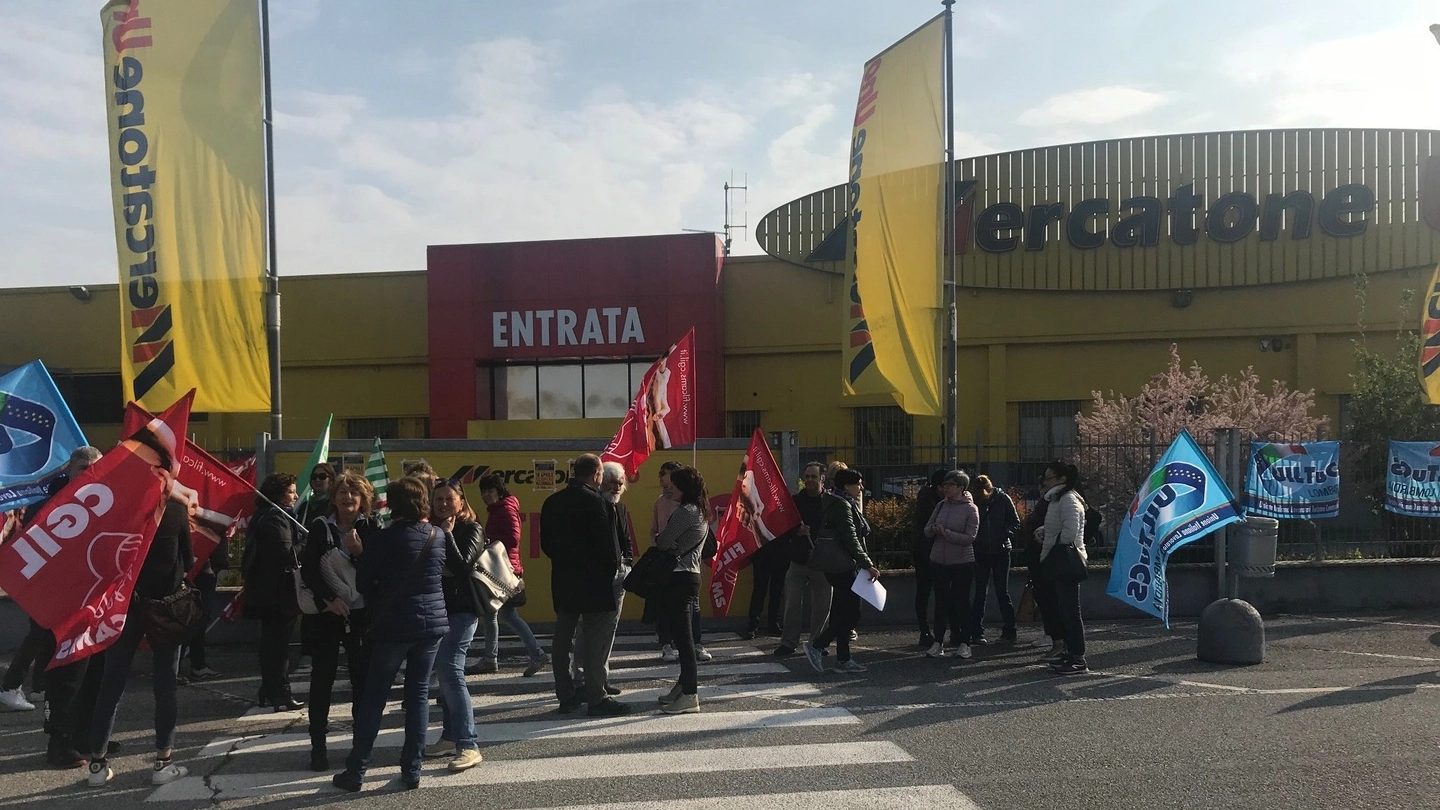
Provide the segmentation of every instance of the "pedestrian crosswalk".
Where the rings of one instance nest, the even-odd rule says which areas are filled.
[[[547,671],[531,679],[505,673],[467,677],[484,763],[460,774],[447,771],[444,760],[426,760],[421,790],[508,790],[504,806],[557,810],[731,810],[742,800],[747,809],[928,808],[978,810],[976,805],[952,785],[896,785],[895,772],[920,779],[913,755],[894,742],[865,736],[860,718],[843,706],[826,704],[823,687],[799,669],[793,670],[751,646],[710,648],[716,659],[700,667],[702,713],[670,716],[658,712],[657,700],[679,673],[676,664],[656,665],[652,639],[621,638],[612,661],[610,682],[625,684],[620,700],[632,706],[632,714],[613,718],[555,714],[554,677]],[[310,744],[305,713],[250,709],[235,724],[188,757],[191,775],[153,790],[148,802],[191,806],[253,800],[328,800],[346,796],[330,784],[350,743],[347,682],[336,683],[329,747],[335,769],[320,773],[303,770]],[[379,790],[396,778],[394,763],[403,740],[399,687],[394,687],[363,790]],[[717,785],[713,790],[674,790],[676,777],[688,785]],[[438,737],[439,708],[432,708],[431,741]],[[296,682],[292,688],[302,697],[308,684]],[[744,781],[745,793],[733,793],[735,780]],[[868,785],[867,775],[888,774]]]

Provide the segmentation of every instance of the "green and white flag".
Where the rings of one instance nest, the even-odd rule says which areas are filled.
[[[333,414],[329,414],[325,427],[318,439],[297,483],[298,500],[297,504],[305,504],[311,495],[310,481],[311,475],[316,466],[328,458],[331,427],[333,420]]]
[[[365,476],[374,489],[375,493],[373,508],[373,516],[378,526],[383,527],[388,526],[390,522],[390,513],[386,491],[388,482],[388,471],[380,438],[376,437],[373,450],[367,461],[365,468]]]

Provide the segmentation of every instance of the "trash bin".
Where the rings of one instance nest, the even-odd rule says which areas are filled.
[[[1228,559],[1233,573],[1241,577],[1260,578],[1274,576],[1277,549],[1278,523],[1276,519],[1261,517],[1247,517],[1244,529],[1232,533],[1231,546],[1228,550]]]

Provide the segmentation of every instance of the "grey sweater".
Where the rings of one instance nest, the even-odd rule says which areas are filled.
[[[702,549],[708,528],[708,523],[697,507],[691,504],[682,504],[676,509],[655,539],[655,546],[664,551],[669,551],[677,554],[677,563],[673,571],[700,574]]]

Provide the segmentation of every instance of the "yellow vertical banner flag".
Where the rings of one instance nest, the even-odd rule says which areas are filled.
[[[1440,265],[1437,266],[1429,287],[1424,298],[1420,334],[1421,342],[1418,372],[1426,403],[1440,406]]]
[[[848,295],[843,338],[843,391],[848,395],[891,393],[906,413],[939,416],[943,414],[938,368],[942,306],[942,250],[944,128],[942,79],[943,13],[869,61],[864,68],[852,133],[848,198],[853,243],[847,274]]]
[[[267,411],[270,407],[268,358],[263,310],[265,234],[261,32],[257,0],[111,0],[102,9],[106,99],[121,299],[121,366],[125,397],[156,413],[195,388],[195,411]]]

